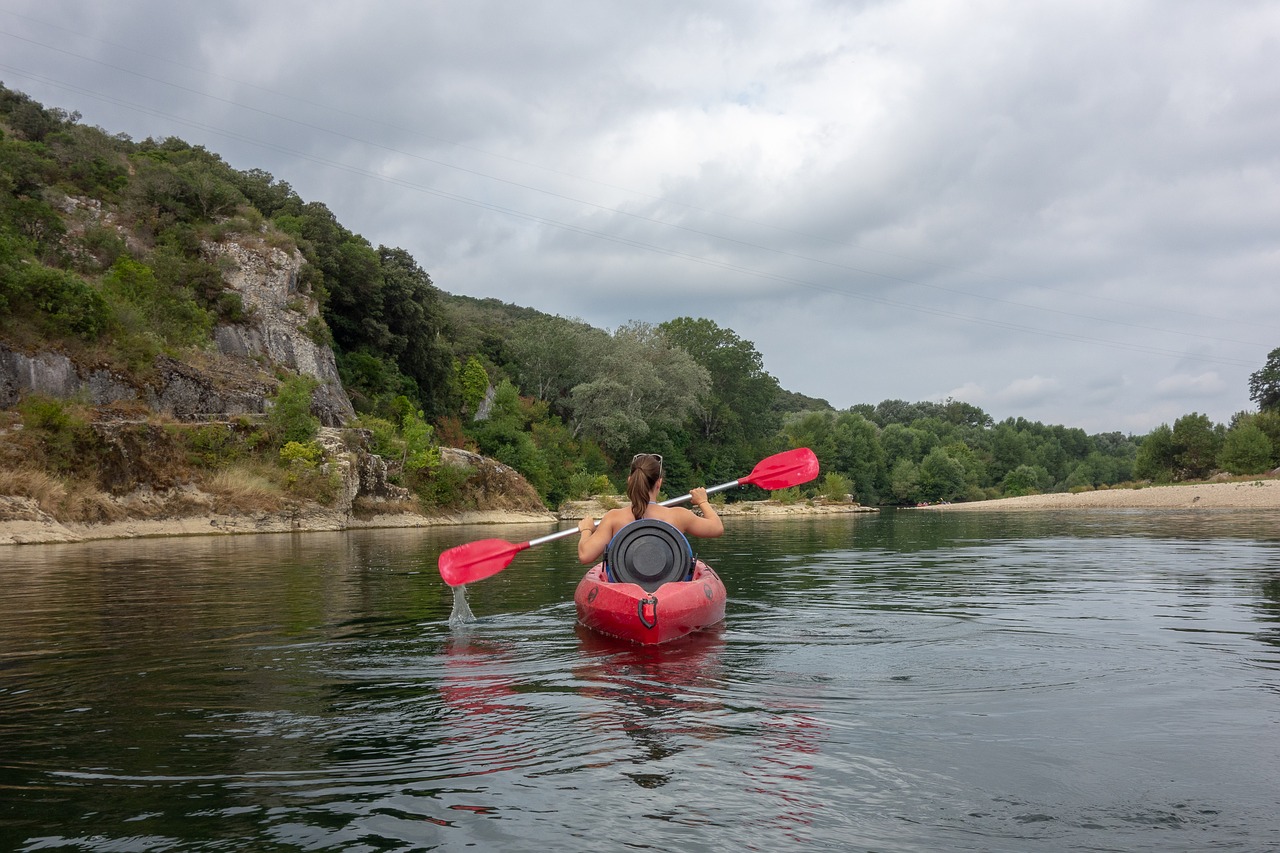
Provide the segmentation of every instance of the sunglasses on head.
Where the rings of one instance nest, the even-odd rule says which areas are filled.
[[[632,460],[633,467],[637,461],[643,458],[648,457],[656,458],[660,466],[663,464],[663,458],[661,454],[649,453],[637,453]]]

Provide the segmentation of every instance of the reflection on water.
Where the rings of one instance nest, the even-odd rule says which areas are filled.
[[[575,627],[572,591],[582,573],[569,546],[557,542],[522,553],[506,571],[464,590],[445,588],[434,571],[439,551],[494,530],[392,531],[28,546],[4,550],[5,605],[0,621],[0,850],[455,849],[844,849],[905,850],[976,849],[1264,850],[1276,846],[1280,756],[1280,515],[1229,511],[965,514],[908,511],[834,520],[732,521],[728,537],[697,544],[730,588],[729,617],[718,627],[664,647],[632,647]],[[549,530],[529,527],[496,534],[518,541]]]

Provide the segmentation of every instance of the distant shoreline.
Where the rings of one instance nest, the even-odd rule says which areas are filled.
[[[604,508],[590,501],[568,505],[560,513],[501,510],[477,510],[429,516],[407,513],[357,518],[320,507],[295,514],[264,513],[252,515],[195,516],[159,519],[133,519],[97,524],[60,522],[43,512],[32,498],[0,497],[0,545],[77,543],[98,540],[271,533],[330,532],[360,529],[393,529],[469,525],[548,525],[580,519],[585,509],[598,518]],[[725,517],[778,518],[878,511],[855,504],[829,504],[801,502],[786,505],[774,501],[755,501],[729,504],[717,510]]]
[[[1257,479],[1248,481],[1183,484],[1178,485],[1107,489],[1073,493],[1052,493],[974,502],[934,505],[915,508],[924,511],[1014,511],[1080,509],[1280,509],[1280,479]]]
[[[103,540],[162,537],[410,528],[468,525],[550,525],[579,519],[588,514],[598,518],[607,507],[597,502],[568,503],[560,512],[469,511],[433,516],[408,513],[355,518],[320,508],[296,514],[272,514],[154,519],[134,519],[98,524],[62,523],[43,513],[32,499],[0,496],[0,545],[72,543]],[[1107,489],[1075,493],[1057,493],[910,508],[916,511],[951,512],[1011,512],[1057,510],[1132,509],[1174,510],[1223,509],[1280,510],[1280,479],[1259,479],[1246,481]],[[788,504],[765,500],[727,504],[716,509],[725,519],[777,519],[879,512],[877,508],[845,503],[799,502]]]

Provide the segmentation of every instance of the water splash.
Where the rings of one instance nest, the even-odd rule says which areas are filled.
[[[477,618],[473,615],[466,598],[466,584],[453,587],[454,596],[451,613],[448,621],[451,628],[475,622]]]

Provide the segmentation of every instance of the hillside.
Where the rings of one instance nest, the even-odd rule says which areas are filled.
[[[325,293],[297,239],[271,223],[232,186],[236,174],[210,155],[176,142],[133,144],[90,129],[5,89],[0,144],[4,179],[0,313],[0,541],[56,541],[131,532],[325,529],[368,523],[424,523],[475,509],[478,502],[548,517],[535,491],[509,468],[477,456],[430,457],[455,492],[449,504],[429,505],[405,487],[404,430],[385,431],[380,420],[358,418],[340,375],[322,305]]]

